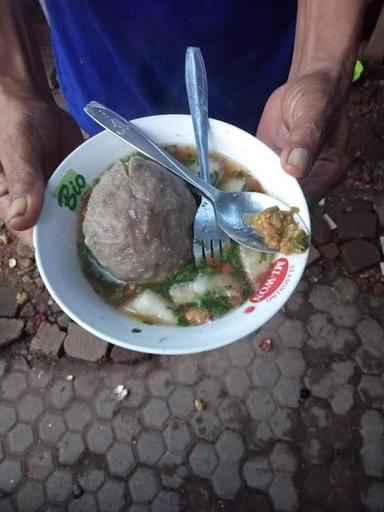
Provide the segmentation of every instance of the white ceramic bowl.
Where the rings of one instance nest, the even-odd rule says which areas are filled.
[[[300,279],[305,268],[308,253],[286,257],[277,254],[270,274],[260,292],[240,307],[222,318],[201,326],[191,327],[174,327],[147,325],[125,316],[103,301],[93,290],[81,271],[76,250],[76,212],[76,191],[80,191],[84,178],[88,185],[105,170],[114,160],[134,152],[130,147],[109,133],[104,131],[85,142],[68,156],[58,167],[49,181],[46,192],[44,206],[34,233],[37,264],[42,278],[50,293],[60,307],[76,322],[95,335],[109,342],[134,350],[157,354],[183,354],[205,351],[219,347],[239,339],[261,327],[282,307],[294,290]],[[210,147],[232,158],[250,170],[261,183],[265,191],[290,205],[299,207],[303,220],[310,226],[309,214],[305,200],[298,183],[283,171],[278,157],[267,147],[248,133],[223,122],[210,120]],[[136,119],[133,123],[160,145],[175,144],[194,144],[194,136],[190,115],[164,115]]]

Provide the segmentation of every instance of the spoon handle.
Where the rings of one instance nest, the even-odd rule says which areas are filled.
[[[206,183],[210,183],[208,145],[208,90],[206,70],[203,58],[200,49],[196,47],[188,47],[186,52],[185,73],[185,77],[188,101],[193,123],[197,146],[200,170],[200,175]]]
[[[100,125],[142,153],[165,167],[169,170],[195,187],[207,196],[210,200],[215,201],[218,197],[220,193],[217,189],[194,174],[163,149],[159,146],[131,123],[119,115],[98,102],[92,101],[85,106],[84,111]]]

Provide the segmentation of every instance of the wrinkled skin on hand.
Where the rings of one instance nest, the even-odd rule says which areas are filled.
[[[25,243],[32,246],[32,227],[36,222],[42,206],[45,184],[48,179],[60,161],[82,142],[83,138],[80,130],[69,114],[54,104],[44,102],[33,97],[13,97],[8,95],[0,100],[0,219],[5,220],[8,228],[12,231]]]
[[[293,78],[272,93],[265,107],[257,131],[257,137],[279,154],[284,168],[288,173],[298,178],[309,205],[314,205],[346,177],[348,161],[346,151],[348,136],[348,122],[344,95],[338,92],[338,83],[328,73],[316,72],[297,78]],[[291,151],[296,148],[300,150],[292,158]]]

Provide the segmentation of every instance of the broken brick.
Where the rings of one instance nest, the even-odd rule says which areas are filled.
[[[380,282],[378,282],[374,285],[373,290],[373,294],[376,296],[383,296],[384,294],[384,284]]]
[[[360,238],[365,239],[372,239],[376,237],[377,223],[377,216],[375,213],[367,211],[356,211],[348,213],[340,213],[337,217],[338,230],[337,231],[337,237],[339,242],[344,242]]]
[[[319,251],[321,255],[322,256],[328,259],[336,259],[339,254],[339,250],[337,245],[333,242],[332,242],[318,248]]]
[[[355,211],[359,210],[360,211],[371,212],[373,208],[373,203],[367,199],[356,198],[349,201],[348,202],[348,206],[346,209],[347,212]]]
[[[0,318],[0,346],[5,345],[17,339],[22,333],[24,325],[24,321],[19,319]]]
[[[34,352],[38,352],[51,357],[57,357],[62,346],[65,335],[55,324],[51,324],[47,322],[43,322],[40,326],[37,333],[31,342],[31,348]]]
[[[85,360],[91,362],[97,362],[104,359],[106,356],[108,348],[108,343],[94,336],[75,324],[69,324],[68,329],[68,334],[64,341],[64,348],[67,355],[74,358]]]
[[[16,299],[16,295],[19,291],[15,288],[11,287],[5,287],[1,286],[0,289],[0,317],[11,317],[15,316],[18,306]]]
[[[372,201],[364,199],[359,198],[355,198],[348,201],[348,206],[346,210],[347,211],[349,212],[354,211],[368,211],[372,212],[373,206],[373,205]]]
[[[312,245],[311,244],[309,251],[307,263],[307,266],[309,266],[317,260],[320,256],[320,254],[318,250]]]
[[[332,231],[326,221],[321,217],[315,217],[312,222],[311,231],[312,229],[311,235],[312,241],[316,246],[320,246],[326,244],[332,240]]]
[[[382,194],[377,194],[374,198],[374,208],[377,214],[379,222],[380,227],[384,228],[384,195]]]
[[[379,263],[380,259],[380,253],[376,245],[373,244],[364,240],[354,240],[340,245],[340,251],[343,262],[349,273],[354,273]]]

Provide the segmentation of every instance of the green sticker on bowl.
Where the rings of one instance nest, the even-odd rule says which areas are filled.
[[[84,177],[71,168],[65,174],[56,188],[53,195],[57,200],[60,207],[65,207],[78,214],[81,204],[81,199],[82,197],[89,187]]]

